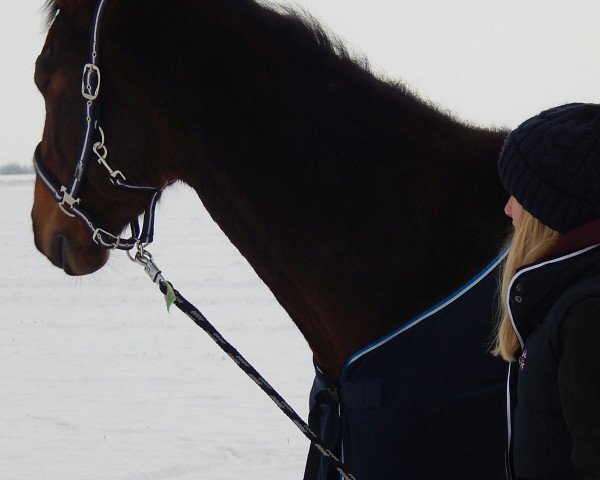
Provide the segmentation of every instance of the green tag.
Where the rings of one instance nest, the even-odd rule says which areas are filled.
[[[176,296],[174,290],[172,286],[169,282],[166,282],[167,286],[167,291],[165,295],[164,296],[165,299],[168,312],[170,312],[170,308],[176,300]]]

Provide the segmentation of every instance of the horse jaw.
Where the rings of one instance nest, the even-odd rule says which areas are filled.
[[[109,256],[109,251],[96,245],[92,240],[89,232],[78,219],[69,217],[63,212],[40,180],[36,179],[34,195],[34,201],[31,213],[34,237],[34,242],[38,250],[48,258],[52,264],[61,269],[67,274],[73,276],[78,276],[90,274],[96,271],[106,264]]]

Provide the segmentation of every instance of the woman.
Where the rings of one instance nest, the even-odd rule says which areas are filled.
[[[502,182],[511,196],[504,210],[513,219],[514,231],[501,282],[501,313],[494,353],[511,362],[509,378],[509,450],[507,468],[510,479],[600,479],[600,105],[569,104],[546,111],[526,121],[508,136],[500,157],[499,171]]]

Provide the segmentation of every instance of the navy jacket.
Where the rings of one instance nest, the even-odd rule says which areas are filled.
[[[591,243],[600,241],[600,222],[594,222],[566,235],[549,256],[518,271],[509,288],[509,304],[514,327],[522,347],[518,361],[511,365],[509,384],[509,452],[507,464],[510,478],[544,480],[600,479],[600,245]]]

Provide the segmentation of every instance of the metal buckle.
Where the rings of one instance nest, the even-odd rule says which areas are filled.
[[[63,195],[62,200],[58,204],[62,211],[68,216],[73,218],[76,216],[65,209],[64,204],[67,204],[70,209],[72,208],[74,204],[79,204],[81,200],[80,198],[75,199],[67,190],[66,186],[62,186],[60,191]]]
[[[90,101],[95,100],[98,96],[100,89],[101,78],[100,69],[94,64],[89,63],[84,66],[83,73],[82,81],[81,90],[83,97]],[[94,80],[95,75],[95,88],[92,84],[92,80]]]
[[[117,249],[120,244],[121,240],[121,238],[117,236],[116,236],[109,232],[100,228],[96,228],[92,236],[92,240],[97,244],[103,246],[99,239],[98,240],[99,235],[105,235],[112,239],[113,240],[112,245],[112,250]]]

